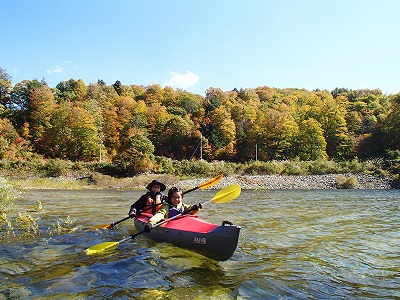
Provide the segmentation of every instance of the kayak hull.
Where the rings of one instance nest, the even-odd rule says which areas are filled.
[[[219,225],[208,223],[198,217],[189,215],[185,215],[160,226],[155,227],[149,233],[145,233],[146,236],[157,242],[163,242],[170,243],[176,246],[194,251],[214,260],[220,261],[224,261],[232,257],[237,247],[241,227],[233,225],[229,222],[224,222],[223,225]],[[147,214],[142,214],[135,219],[135,228],[139,231],[143,231],[151,215]]]

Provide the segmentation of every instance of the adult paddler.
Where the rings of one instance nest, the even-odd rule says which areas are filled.
[[[153,180],[147,185],[146,190],[147,188],[148,192],[140,197],[135,203],[131,205],[129,212],[129,216],[132,218],[141,212],[150,213],[154,215],[162,206],[163,202],[167,200],[167,196],[162,192],[167,188],[161,181],[157,180]]]

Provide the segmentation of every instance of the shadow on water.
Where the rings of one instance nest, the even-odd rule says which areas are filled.
[[[44,234],[38,238],[5,242],[0,247],[0,299],[55,299],[67,298],[90,299],[315,299],[394,299],[400,297],[400,234],[398,229],[400,193],[396,191],[243,191],[239,198],[227,204],[212,204],[201,211],[201,217],[208,221],[218,223],[227,220],[243,227],[239,245],[233,257],[227,261],[217,262],[195,253],[166,244],[158,244],[143,236],[119,245],[118,249],[99,255],[86,255],[83,249],[107,241],[118,241],[133,232],[132,222],[128,221],[120,224],[115,230],[90,230],[93,226],[116,221],[124,217],[132,201],[140,196],[141,192],[123,191],[31,191],[20,207],[28,206],[40,199],[45,210],[40,221]],[[75,221],[74,226],[68,233],[45,235],[46,229],[67,215]],[[212,191],[198,191],[185,198],[186,203],[192,204],[212,198],[216,194]]]

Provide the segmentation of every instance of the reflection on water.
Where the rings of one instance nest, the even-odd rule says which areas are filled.
[[[102,299],[185,299],[189,298],[198,299],[333,299],[337,298],[370,299],[394,299],[400,297],[400,192],[396,190],[381,190],[365,191],[361,190],[277,191],[243,191],[239,198],[225,204],[209,203],[199,214],[206,220],[217,223],[228,220],[242,227],[239,247],[231,259],[224,262],[215,262],[195,253],[165,244],[158,244],[141,236],[134,240],[120,244],[117,250],[101,255],[88,256],[83,252],[86,248],[105,241],[118,241],[134,231],[130,220],[120,224],[115,230],[91,231],[93,226],[114,222],[125,217],[131,203],[142,194],[137,191],[105,191],[31,191],[18,203],[18,207],[28,207],[40,200],[45,210],[39,221],[42,234],[39,238],[2,243],[0,250],[0,299],[59,298]],[[48,235],[46,230],[67,216],[76,221],[72,231],[58,235]],[[214,196],[215,191],[197,191],[186,195],[185,201],[190,204],[207,201]]]

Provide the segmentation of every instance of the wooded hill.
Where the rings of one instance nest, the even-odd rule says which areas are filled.
[[[265,86],[224,91],[218,88],[210,87],[203,96],[168,87],[163,88],[157,84],[147,86],[125,85],[118,81],[109,86],[101,80],[87,85],[80,78],[61,82],[54,88],[50,88],[44,80],[24,80],[13,85],[11,77],[0,67],[0,159],[15,160],[30,160],[38,157],[63,159],[75,161],[104,161],[132,166],[137,172],[154,169],[155,156],[182,160],[199,159],[202,152],[202,159],[241,162],[257,159],[261,161],[280,160],[313,160],[320,159],[341,160],[400,157],[400,95],[386,95],[377,89],[351,90],[340,87],[333,90],[278,89]],[[200,153],[200,140],[203,149]]]

